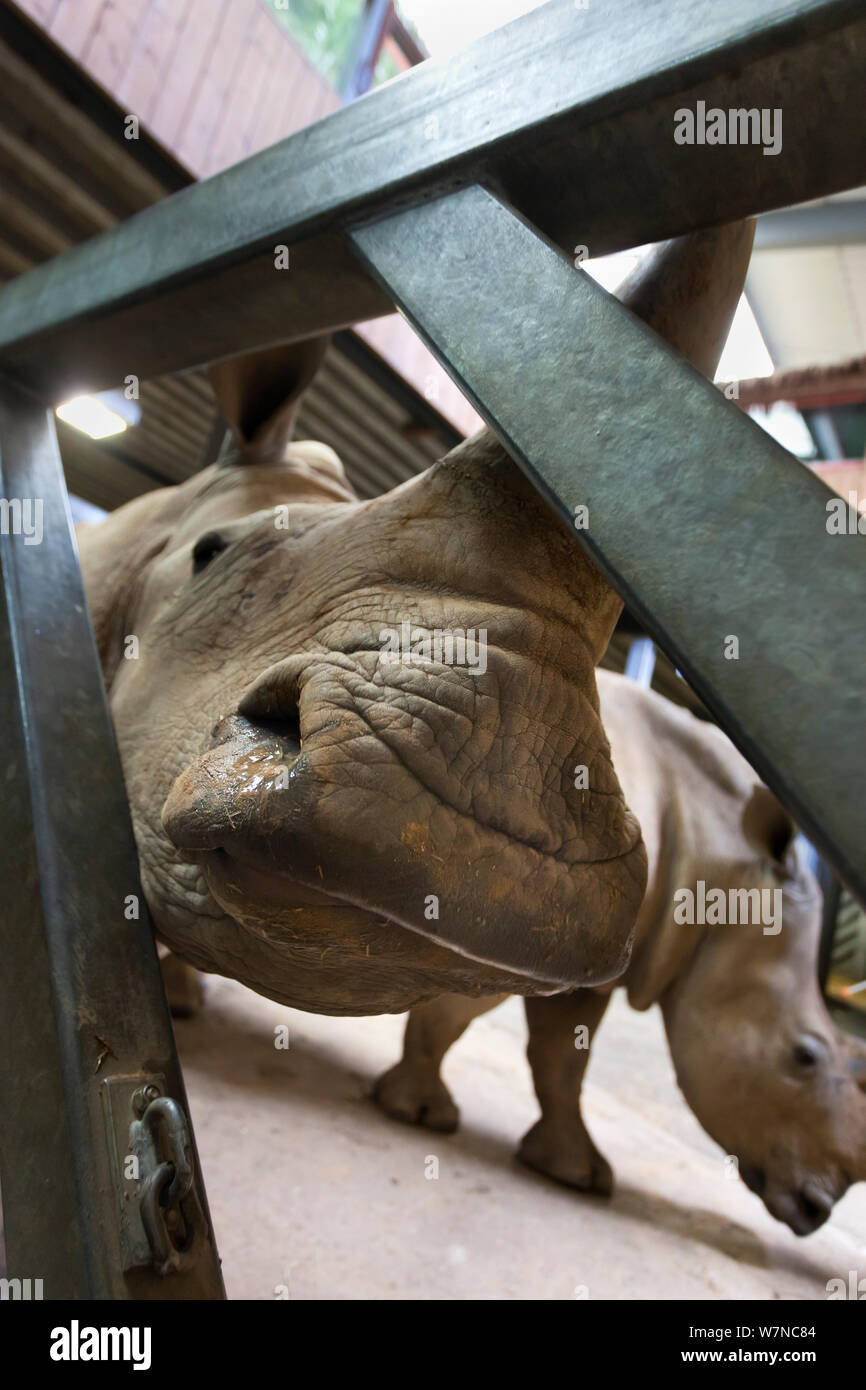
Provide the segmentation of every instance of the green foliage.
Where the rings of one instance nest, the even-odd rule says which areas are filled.
[[[363,0],[266,0],[275,14],[320,73],[336,87],[340,85],[349,59],[359,20],[364,7]]]
[[[372,87],[376,87],[398,75],[402,70],[389,52],[382,50],[373,76]]]

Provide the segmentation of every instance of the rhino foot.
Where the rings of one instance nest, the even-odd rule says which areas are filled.
[[[401,1061],[380,1077],[375,1086],[372,1095],[373,1100],[391,1117],[405,1123],[417,1124],[435,1131],[449,1133],[456,1131],[459,1121],[459,1110],[445,1085],[438,1076],[431,1076]]]
[[[517,1156],[525,1165],[565,1185],[587,1192],[609,1197],[613,1190],[613,1174],[610,1164],[595,1147],[582,1123],[567,1128],[552,1125],[541,1119],[523,1137]]]

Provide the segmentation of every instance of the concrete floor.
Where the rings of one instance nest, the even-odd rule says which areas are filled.
[[[522,1004],[515,1000],[476,1021],[446,1061],[444,1075],[463,1113],[459,1133],[445,1137],[390,1121],[366,1097],[373,1079],[398,1058],[403,1018],[333,1019],[282,1009],[229,981],[209,977],[204,1012],[176,1028],[229,1298],[237,1299],[724,1299],[823,1299],[828,1278],[866,1271],[866,1183],[847,1194],[824,1229],[801,1241],[772,1219],[739,1180],[726,1178],[722,1153],[704,1134],[676,1090],[658,1013],[634,1014],[617,995],[599,1032],[585,1090],[587,1123],[619,1180],[613,1200],[582,1197],[524,1169],[513,1160],[514,1147],[537,1115],[525,1054]],[[275,1050],[273,1030],[283,1023],[290,1029],[290,1049]],[[438,1158],[438,1179],[424,1177],[430,1156]]]

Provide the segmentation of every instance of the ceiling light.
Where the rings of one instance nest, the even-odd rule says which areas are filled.
[[[137,402],[127,400],[121,391],[109,391],[95,395],[80,395],[58,406],[56,412],[58,418],[96,439],[103,439],[123,432],[130,425],[137,424],[140,418],[140,407]]]

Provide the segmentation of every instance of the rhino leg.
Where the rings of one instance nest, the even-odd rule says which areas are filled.
[[[497,1006],[507,998],[507,994],[499,994],[478,998],[446,995],[412,1009],[407,1020],[402,1059],[379,1078],[373,1092],[373,1100],[389,1115],[404,1122],[418,1124],[442,1132],[453,1132],[458,1127],[459,1111],[439,1073],[445,1054],[464,1032],[472,1020]]]
[[[200,1010],[203,1000],[203,989],[199,973],[191,966],[163,948],[160,952],[159,962],[167,1001],[172,1016],[176,1018],[189,1018],[195,1016]]]
[[[585,1126],[580,1109],[580,1093],[589,1058],[591,1040],[607,1006],[610,993],[582,990],[552,997],[528,998],[524,1000],[529,1030],[528,1057],[542,1116],[524,1137],[517,1155],[523,1163],[565,1184],[589,1192],[611,1195],[614,1175],[606,1159],[597,1150]]]

